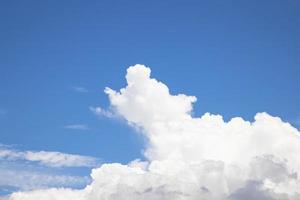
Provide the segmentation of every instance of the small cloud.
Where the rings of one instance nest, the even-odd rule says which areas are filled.
[[[98,165],[98,159],[89,156],[85,156],[74,154],[69,154],[60,152],[52,151],[21,151],[14,149],[5,148],[1,147],[0,150],[0,160],[13,161],[25,161],[36,162],[42,165],[52,167],[93,167]]]
[[[87,93],[88,91],[89,90],[84,87],[80,86],[73,86],[72,89],[74,91],[83,93]]]
[[[90,129],[87,125],[83,124],[68,124],[70,125],[65,125],[64,128],[66,129],[81,130],[89,130]]]
[[[114,113],[111,112],[111,111],[103,109],[104,108],[98,107],[89,107],[90,111],[91,111],[95,114],[99,116],[104,116],[110,118],[114,117],[115,116]]]
[[[16,167],[11,167],[5,166],[0,168],[0,177],[1,175],[0,184],[0,192],[4,193],[4,195],[13,192],[17,190],[28,190],[39,189],[57,186],[64,187],[75,187],[82,186],[86,185],[90,181],[89,177],[83,176],[62,175],[47,171],[48,170],[42,171],[37,169],[33,167],[26,169],[19,169]],[[11,198],[5,196],[0,196],[0,200],[7,200]]]

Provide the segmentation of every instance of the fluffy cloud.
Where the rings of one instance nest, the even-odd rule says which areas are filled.
[[[78,200],[164,200],[200,200],[235,200],[240,199],[277,200],[295,200],[300,198],[300,180],[298,176],[300,172],[300,133],[288,123],[283,122],[280,118],[271,116],[266,113],[257,113],[253,122],[246,121],[239,117],[234,118],[226,123],[220,115],[205,114],[199,118],[193,118],[191,114],[196,97],[182,94],[172,95],[166,85],[150,77],[151,70],[143,65],[136,65],[128,68],[126,77],[127,81],[127,86],[118,92],[106,87],[105,91],[109,97],[111,105],[118,114],[127,120],[130,125],[138,128],[147,139],[148,143],[145,149],[145,161],[136,160],[125,166],[117,163],[109,164],[103,164],[100,168],[94,169],[91,174],[93,182],[82,190],[58,189],[15,193],[11,195],[10,200],[33,200],[37,199],[50,200],[65,200],[69,199]]]
[[[43,151],[20,151],[3,147],[4,146],[0,146],[0,159],[11,160],[24,160],[28,161],[37,162],[43,165],[53,167],[91,167],[96,166],[97,162],[97,159],[92,157],[72,154],[68,154],[59,152]]]

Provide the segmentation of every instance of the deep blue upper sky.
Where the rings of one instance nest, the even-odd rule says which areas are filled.
[[[138,63],[148,65],[152,70],[152,76],[167,84],[173,94],[182,93],[197,96],[198,100],[195,106],[195,115],[199,116],[205,112],[222,114],[226,120],[237,115],[252,121],[255,113],[264,111],[290,122],[299,127],[300,119],[300,0],[277,0],[223,1],[219,0],[193,1],[178,1],[174,0],[160,1],[100,1],[28,0],[24,1],[4,0],[0,5],[0,144],[16,145],[18,149],[57,151],[94,156],[109,162],[120,162],[125,163],[135,158],[141,157],[142,139],[122,121],[96,117],[89,109],[90,106],[108,107],[108,101],[103,91],[105,85],[115,89],[125,86],[125,73],[128,66]],[[70,130],[63,127],[70,124],[86,124],[91,130]],[[89,92],[76,92],[73,87],[85,87]]]

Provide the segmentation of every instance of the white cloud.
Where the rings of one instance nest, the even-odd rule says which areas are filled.
[[[9,199],[32,200],[36,200],[34,199],[43,200],[81,200],[85,198],[82,193],[83,192],[70,189],[62,188],[51,188],[53,189],[45,190],[36,190],[24,193],[25,192],[18,192],[13,194]]]
[[[109,118],[115,117],[116,116],[112,111],[104,109],[100,107],[90,107],[89,109],[95,114],[99,116],[103,116]]]
[[[11,160],[24,160],[33,162],[37,162],[41,164],[46,166],[57,167],[92,167],[97,165],[97,159],[92,157],[72,154],[68,154],[59,152],[43,151],[19,151],[14,149],[4,148],[0,146],[0,159]]]
[[[141,162],[137,160],[127,165],[122,165],[117,163],[104,165],[92,171],[91,176],[94,181],[83,190],[54,189],[13,194],[9,200],[65,200],[69,199],[80,200],[154,200],[199,200],[232,200],[241,199],[246,200],[255,198],[261,200],[295,200],[299,199],[300,180],[298,176],[300,172],[300,133],[294,127],[278,118],[265,113],[256,114],[253,122],[246,121],[239,117],[234,118],[226,123],[221,116],[207,113],[199,118],[193,118],[190,114],[193,108],[192,104],[197,101],[195,97],[182,94],[176,95],[171,95],[167,86],[157,80],[150,78],[150,69],[142,65],[136,65],[127,69],[127,86],[118,92],[108,88],[104,91],[108,94],[112,106],[119,115],[125,118],[129,124],[139,128],[147,139],[148,143],[145,150],[146,161]]]
[[[22,190],[27,190],[47,188],[56,186],[65,187],[78,186],[82,186],[90,182],[88,177],[73,176],[53,174],[45,172],[36,172],[26,169],[27,170],[13,169],[9,169],[0,167],[0,188],[4,186],[8,186],[16,188]]]
[[[64,128],[66,129],[81,130],[89,130],[90,129],[87,125],[83,124],[67,124],[69,125],[65,125]]]
[[[78,86],[73,86],[72,89],[77,92],[85,93],[88,92],[88,89],[84,88],[86,87]]]

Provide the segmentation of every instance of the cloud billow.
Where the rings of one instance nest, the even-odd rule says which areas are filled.
[[[117,114],[127,120],[130,125],[138,127],[148,142],[145,148],[145,161],[136,160],[126,165],[116,163],[104,164],[99,168],[93,169],[91,175],[93,182],[81,190],[52,188],[53,189],[14,193],[10,196],[9,200],[35,200],[39,199],[48,200],[142,200],[228,200],[247,199],[270,200],[293,200],[300,199],[300,179],[298,175],[300,171],[300,132],[288,123],[283,122],[280,118],[271,116],[265,112],[256,114],[253,122],[246,121],[239,117],[234,118],[226,123],[221,116],[207,113],[197,119],[190,115],[197,97],[182,94],[172,95],[166,85],[150,77],[151,69],[141,65],[135,65],[127,69],[127,86],[118,92],[109,88],[105,89],[111,104]]]

